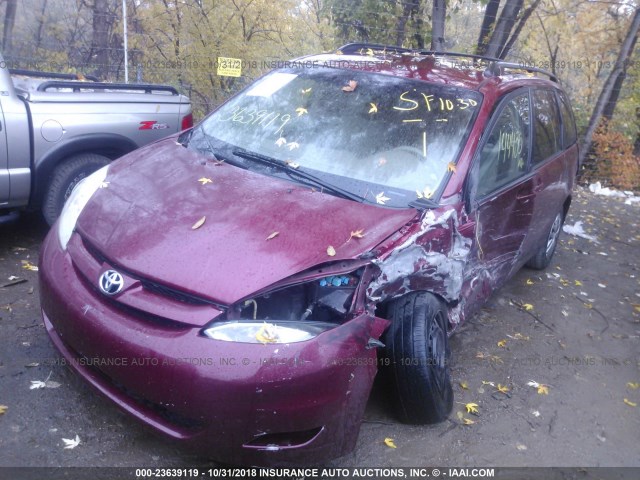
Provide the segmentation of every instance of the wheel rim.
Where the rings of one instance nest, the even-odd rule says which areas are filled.
[[[561,214],[558,214],[555,218],[548,237],[546,248],[546,255],[548,258],[553,251],[557,242],[561,228],[562,218]]]
[[[430,329],[427,337],[429,352],[429,356],[428,360],[430,364],[433,375],[434,382],[439,392],[443,392],[446,384],[446,333],[443,328],[444,319],[442,312],[438,312],[431,323]]]

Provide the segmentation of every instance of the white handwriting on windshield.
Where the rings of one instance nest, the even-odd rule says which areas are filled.
[[[291,120],[291,116],[288,114],[283,114],[274,111],[264,110],[247,109],[246,107],[241,108],[237,105],[231,114],[226,117],[223,116],[217,120],[224,122],[233,122],[245,125],[260,127],[266,129],[272,127],[279,127],[273,134],[281,134],[286,124]]]
[[[471,99],[457,98],[453,99],[438,97],[434,95],[415,91],[405,91],[399,96],[400,104],[392,108],[399,111],[412,111],[418,109],[422,103],[428,112],[434,111],[439,112],[444,112],[456,110],[464,110],[468,108],[477,106],[477,101]]]

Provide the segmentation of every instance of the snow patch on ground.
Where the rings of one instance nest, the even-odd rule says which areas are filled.
[[[587,234],[584,230],[582,226],[583,221],[577,221],[574,225],[570,225],[566,224],[563,227],[563,231],[568,234],[576,236],[587,239],[596,243],[598,243],[597,237]]]
[[[628,191],[621,191],[602,186],[600,182],[595,182],[597,183],[590,184],[588,188],[592,193],[603,196],[612,197],[625,198],[625,204],[630,205],[634,203],[640,203],[640,196],[635,196],[634,192]]]

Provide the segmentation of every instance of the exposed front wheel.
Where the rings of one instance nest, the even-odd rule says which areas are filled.
[[[526,266],[530,268],[541,270],[546,268],[550,263],[556,249],[559,237],[562,227],[564,219],[564,215],[562,211],[556,214],[556,216],[544,242],[538,249],[532,258],[527,262]]]
[[[43,214],[48,224],[52,225],[59,216],[66,201],[77,184],[83,179],[100,168],[111,162],[108,158],[100,155],[90,153],[86,153],[71,157],[58,165],[54,170],[47,190],[42,208]]]
[[[450,414],[453,404],[453,394],[448,365],[449,355],[447,331],[448,318],[446,307],[438,298],[427,292],[411,293],[391,302],[388,307],[388,316],[392,323],[386,333],[385,342],[390,363],[390,374],[394,389],[393,395],[396,412],[400,420],[406,423],[419,424],[436,423],[444,420]]]

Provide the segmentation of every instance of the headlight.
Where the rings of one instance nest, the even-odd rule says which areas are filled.
[[[202,331],[204,335],[213,339],[225,341],[251,343],[276,344],[295,343],[309,340],[323,332],[335,327],[337,325],[317,322],[270,322],[238,321],[236,322],[218,322]]]
[[[109,165],[103,167],[81,181],[73,190],[66,202],[61,213],[58,223],[58,239],[63,249],[65,249],[72,234],[79,216],[86,205],[95,192],[102,184],[106,178]]]
[[[252,343],[274,344],[303,342],[311,339],[323,332],[336,327],[348,319],[354,299],[355,292],[359,284],[363,269],[344,274],[334,275],[290,286],[248,299],[232,306],[227,314],[227,320],[214,320],[201,331],[206,337],[218,340]]]

